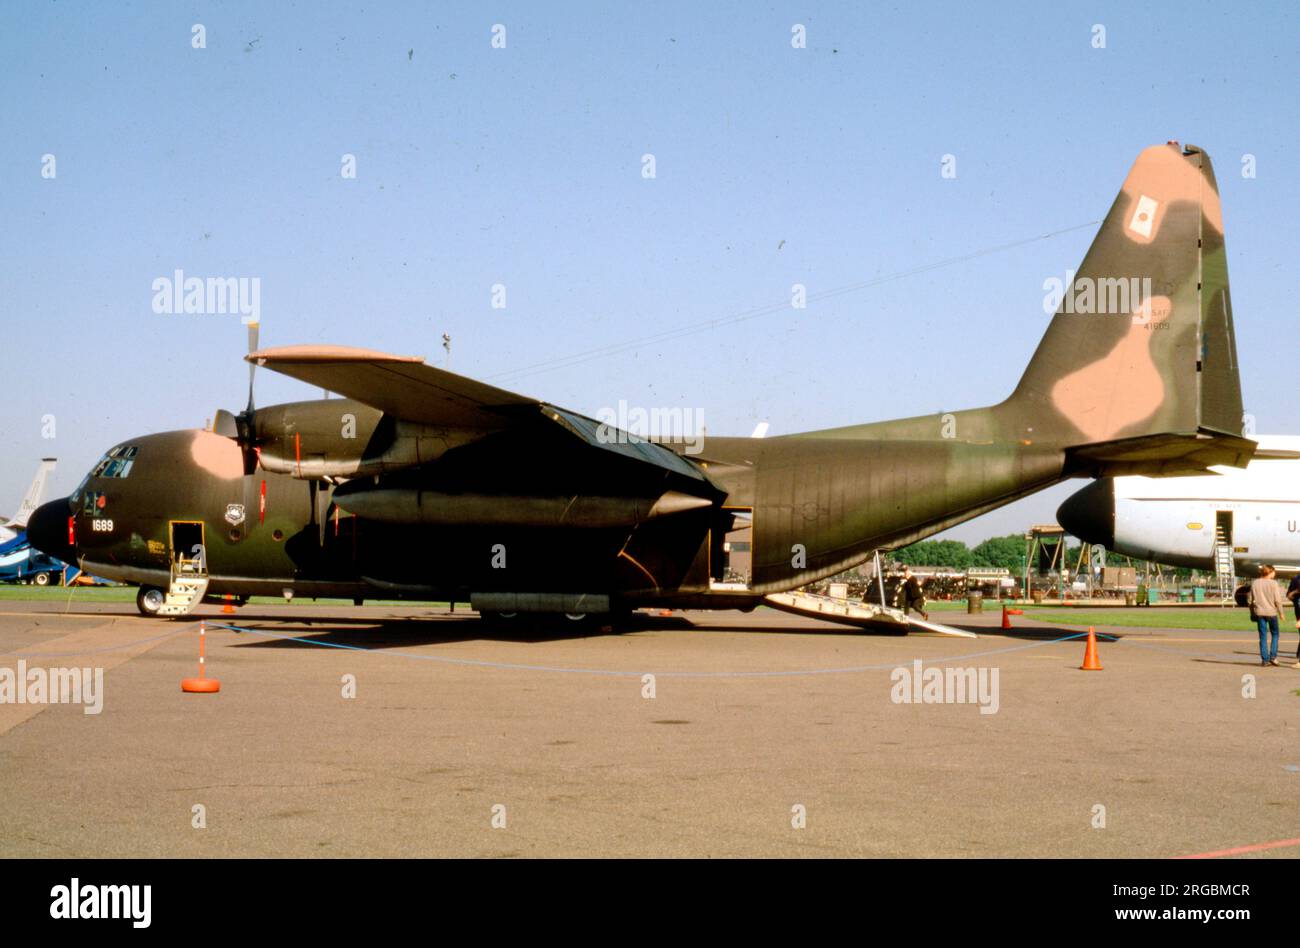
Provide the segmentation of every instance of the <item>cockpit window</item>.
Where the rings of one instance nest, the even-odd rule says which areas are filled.
[[[71,496],[71,502],[74,506],[79,503],[82,496],[91,478],[91,474],[88,473]]]
[[[91,473],[91,477],[122,478],[128,477],[138,450],[138,446],[120,446],[111,450],[98,464]]]

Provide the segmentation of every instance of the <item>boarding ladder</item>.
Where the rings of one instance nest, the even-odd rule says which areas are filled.
[[[182,556],[172,563],[170,573],[170,584],[163,604],[158,610],[157,616],[178,617],[188,615],[202,600],[208,587],[209,579],[202,553],[190,560]]]
[[[1232,545],[1228,543],[1221,528],[1216,528],[1216,534],[1214,550],[1214,562],[1221,605],[1234,605],[1235,569]]]

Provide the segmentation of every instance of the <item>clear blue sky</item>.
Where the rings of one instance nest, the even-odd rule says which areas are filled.
[[[61,458],[52,490],[67,493],[108,445],[143,432],[201,426],[219,406],[239,410],[245,397],[244,334],[236,316],[155,315],[150,283],[180,267],[189,275],[260,277],[264,346],[325,341],[442,359],[441,334],[452,334],[452,369],[589,413],[618,403],[699,410],[710,433],[746,434],[766,420],[773,434],[994,403],[1010,391],[1045,327],[1042,282],[1077,265],[1093,234],[1088,228],[667,342],[630,343],[782,301],[798,281],[813,295],[1095,220],[1103,216],[1138,150],[1172,138],[1201,145],[1214,157],[1222,189],[1245,403],[1262,432],[1298,433],[1296,382],[1300,16],[1294,3],[1002,4],[983,13],[970,4],[761,3],[545,4],[72,3],[62,0],[0,7],[0,239],[6,396],[0,406],[0,512],[14,508],[41,455]],[[970,541],[1049,519],[1068,488],[1045,493],[951,532]],[[262,405],[320,393],[261,372],[257,398]],[[521,368],[609,345],[625,349],[602,359],[522,374]],[[506,284],[507,309],[490,307],[492,284]],[[956,155],[957,179],[939,176],[942,155]],[[506,25],[506,49],[490,47],[493,23]],[[807,49],[790,46],[794,23],[807,26]],[[342,155],[356,155],[357,179],[340,176]],[[191,48],[192,24],[205,25],[207,49]],[[1257,178],[1241,177],[1241,155],[1256,156]],[[56,416],[57,438],[42,440],[41,417]],[[657,178],[642,179],[642,154],[655,155]],[[56,156],[57,178],[42,179],[42,155]],[[1106,27],[1106,49],[1092,48],[1094,23]]]

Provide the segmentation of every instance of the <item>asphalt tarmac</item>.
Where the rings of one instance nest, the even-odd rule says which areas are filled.
[[[523,621],[492,637],[468,614],[389,607],[248,606],[231,617],[209,606],[182,622],[140,618],[131,604],[0,603],[0,666],[103,668],[102,713],[86,715],[84,704],[0,703],[0,855],[85,857],[366,856],[932,857],[1007,856],[1156,857],[1221,853],[1270,858],[1300,856],[1300,670],[1259,667],[1254,631],[1118,630],[1099,644],[1104,671],[1082,672],[1080,628],[1019,620],[1011,633],[996,630],[998,615],[933,614],[937,620],[979,632],[980,639],[874,635],[774,611],[642,615],[635,629],[619,633]],[[207,674],[222,683],[216,695],[182,694],[179,681],[197,674],[198,616],[207,620]],[[926,669],[945,670],[945,679],[926,693]],[[986,687],[957,692],[958,671]],[[1287,632],[1282,654],[1294,656],[1295,632]]]

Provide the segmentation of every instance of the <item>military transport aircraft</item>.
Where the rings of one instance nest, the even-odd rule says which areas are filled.
[[[1199,473],[1211,465],[1246,465],[1255,443],[1238,435],[1242,415],[1219,196],[1209,157],[1202,150],[1171,143],[1142,150],[1019,383],[1007,399],[991,407],[767,438],[706,437],[698,454],[678,444],[652,442],[560,407],[441,370],[414,358],[352,348],[306,345],[257,350],[255,327],[250,333],[250,397],[243,413],[220,412],[212,428],[145,435],[112,447],[72,495],[41,507],[28,525],[31,539],[44,551],[103,576],[140,584],[139,608],[148,614],[183,615],[203,596],[260,594],[467,601],[487,616],[531,613],[615,615],[640,606],[741,610],[861,563],[879,550],[903,546],[1069,477]],[[260,365],[346,397],[253,408],[251,373]],[[753,566],[746,582],[725,581],[727,534],[747,526]]]
[[[1246,470],[1222,469],[1200,476],[1155,479],[1141,476],[1102,478],[1072,495],[1058,508],[1057,521],[1074,536],[1121,554],[1170,565],[1221,571],[1228,589],[1237,573],[1256,575],[1261,564],[1269,564],[1286,573],[1300,571],[1300,436],[1259,436],[1258,447]]]

